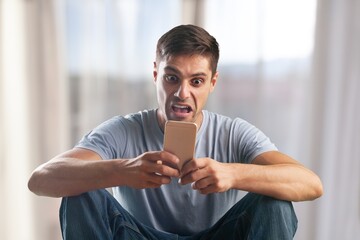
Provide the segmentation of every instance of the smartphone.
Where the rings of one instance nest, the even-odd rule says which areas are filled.
[[[174,154],[181,160],[178,166],[179,171],[185,163],[190,160],[194,157],[195,145],[196,140],[197,126],[196,124],[191,122],[175,121],[167,121],[165,125],[164,142],[164,150]]]

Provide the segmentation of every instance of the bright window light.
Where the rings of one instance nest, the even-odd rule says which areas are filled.
[[[213,0],[207,0],[206,3],[205,27],[216,37],[220,44],[222,63],[245,62],[255,62],[260,60],[267,61],[286,58],[302,58],[307,57],[312,53],[313,35],[313,31],[315,20],[316,0],[260,0],[256,1],[244,0],[225,0],[221,1]],[[222,20],[222,24],[218,23]]]

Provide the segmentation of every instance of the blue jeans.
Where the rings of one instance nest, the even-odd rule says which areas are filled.
[[[110,193],[103,189],[85,193],[74,197],[66,197],[62,199],[60,210],[60,222],[63,239],[68,240],[76,239],[77,240],[124,239],[128,240],[149,239],[161,239],[166,240],[170,239],[189,240],[203,240],[207,239],[216,240],[242,239],[281,240],[293,239],[295,233],[297,228],[297,219],[291,202],[283,201],[252,193],[249,193],[229,210],[216,224],[209,228],[192,236],[182,236],[157,230],[139,222],[124,209]]]

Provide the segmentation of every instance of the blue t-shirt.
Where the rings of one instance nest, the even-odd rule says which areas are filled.
[[[122,206],[141,222],[157,229],[182,235],[188,235],[193,234],[212,226],[222,216],[237,202],[244,196],[244,192],[233,189],[226,192],[204,195],[191,188],[191,183],[185,186],[178,184],[178,179],[173,178],[170,184],[161,186],[160,188],[134,189],[127,187],[113,187],[114,196]],[[197,134],[195,152],[195,158],[208,157],[224,163],[250,163],[257,156],[263,152],[277,150],[274,144],[258,129],[244,120],[237,118],[233,119],[203,110],[203,121]],[[103,123],[85,136],[76,147],[86,148],[96,152],[104,159],[133,158],[148,151],[162,151],[164,133],[159,127],[156,115],[156,110],[148,110],[125,116],[117,116]]]

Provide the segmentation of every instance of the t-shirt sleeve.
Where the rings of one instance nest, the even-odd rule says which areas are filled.
[[[125,147],[126,141],[121,141],[121,136],[124,136],[124,130],[121,126],[121,121],[118,116],[111,119],[101,124],[88,133],[77,143],[75,147],[88,149],[93,151],[100,155],[102,159],[111,159],[118,158],[118,152],[122,150],[118,149],[122,147],[126,148]]]
[[[241,159],[241,162],[247,163],[251,163],[254,158],[259,155],[265,152],[270,151],[277,151],[278,149],[262,131],[257,128],[246,121],[242,120],[238,120],[235,126],[236,137],[239,139],[237,141],[239,149],[238,151],[239,155],[239,159]]]

